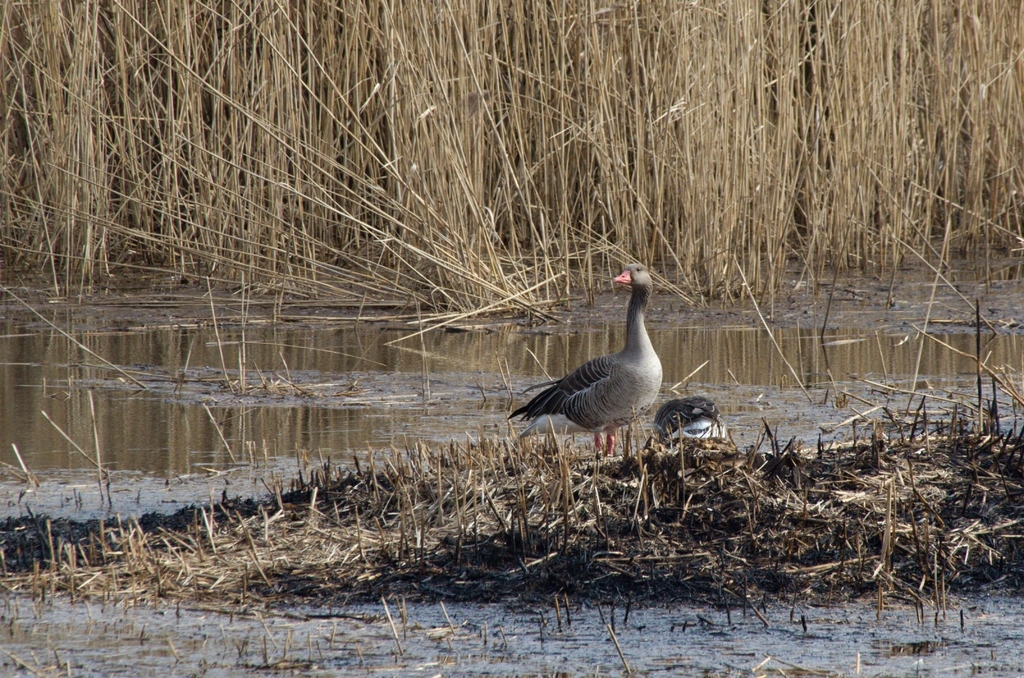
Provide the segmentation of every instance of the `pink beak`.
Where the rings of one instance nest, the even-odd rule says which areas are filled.
[[[629,270],[625,270],[624,272],[614,279],[614,282],[627,285],[631,285],[631,275]]]

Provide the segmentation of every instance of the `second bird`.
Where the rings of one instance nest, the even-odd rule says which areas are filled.
[[[672,441],[674,433],[678,430],[682,437],[710,439],[727,438],[727,430],[719,409],[713,401],[703,396],[691,396],[685,398],[672,400],[664,404],[656,413],[654,425],[661,443],[668,444]]]
[[[520,435],[589,432],[594,434],[595,447],[602,449],[602,433],[606,438],[605,454],[612,454],[617,429],[647,412],[656,399],[662,383],[662,367],[648,336],[644,322],[644,314],[653,290],[652,279],[646,267],[640,264],[630,264],[613,282],[631,286],[632,292],[628,307],[625,346],[617,353],[596,358],[585,363],[563,378],[538,385],[549,387],[524,406],[513,412],[509,418],[521,416],[532,421]]]

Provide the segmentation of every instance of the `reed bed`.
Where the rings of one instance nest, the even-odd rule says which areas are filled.
[[[341,602],[393,594],[474,601],[541,599],[563,594],[583,599],[696,600],[736,606],[771,600],[837,600],[866,595],[944,609],[947,594],[989,586],[1018,587],[1024,582],[1021,524],[1024,520],[1024,432],[972,432],[956,413],[943,421],[921,409],[911,421],[892,415],[860,426],[851,442],[807,449],[792,441],[783,447],[768,428],[757,448],[740,452],[727,443],[700,442],[669,449],[649,443],[624,457],[595,457],[592,449],[499,439],[373,451],[346,469],[326,462],[298,475],[290,488],[274,487],[267,500],[223,500],[168,516],[148,515],[139,520],[82,523],[32,516],[1,525],[3,588],[46,598],[58,593],[132,603],[164,599],[230,606],[309,600]]]
[[[531,311],[602,282],[601,273],[636,258],[663,272],[660,284],[689,299],[744,296],[743,275],[758,295],[773,292],[795,266],[817,280],[828,267],[893,271],[905,258],[944,262],[958,253],[985,257],[1022,244],[1024,128],[1024,23],[1017,3],[1006,0],[968,5],[937,2],[648,2],[629,4],[487,2],[480,0],[392,5],[362,0],[288,3],[31,0],[0,7],[0,251],[8,268],[42,271],[58,296],[136,270],[252,283],[257,291],[407,302],[428,312]]]

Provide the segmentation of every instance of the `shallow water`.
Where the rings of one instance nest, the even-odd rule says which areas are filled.
[[[1017,599],[977,598],[958,601],[943,615],[927,609],[922,620],[912,608],[887,609],[879,616],[873,606],[860,604],[831,608],[769,606],[766,611],[767,628],[753,613],[684,606],[633,608],[626,620],[623,608],[579,606],[517,609],[494,605],[434,604],[388,603],[394,631],[381,605],[353,605],[340,609],[282,607],[236,614],[166,604],[156,608],[66,601],[34,605],[26,596],[0,598],[5,655],[0,655],[0,667],[8,674],[21,665],[32,671],[87,676],[123,671],[215,676],[240,675],[258,668],[264,675],[516,675],[520,676],[625,675],[623,660],[640,675],[859,675],[876,676],[1011,676],[1024,671],[1024,603]],[[608,628],[614,615],[621,658]]]
[[[51,326],[24,314],[8,313],[0,327],[0,462],[0,515],[22,515],[26,506],[55,515],[98,511],[102,502],[83,496],[100,494],[93,460],[98,446],[101,465],[112,474],[106,509],[128,513],[171,509],[225,490],[232,495],[262,492],[261,474],[293,474],[296,456],[346,461],[375,447],[510,433],[506,419],[510,403],[524,403],[524,387],[566,372],[588,357],[614,352],[624,339],[619,319],[535,328],[510,324],[465,332],[437,331],[409,339],[415,327],[346,322],[325,327],[254,324],[199,328],[167,325],[150,329],[82,328],[81,318],[52,319],[92,352],[88,353]],[[908,391],[919,361],[918,388],[935,395],[931,407],[945,406],[944,397],[976,402],[975,336],[967,332],[932,335],[968,356],[908,332],[905,323],[859,322],[859,326],[829,330],[822,348],[812,317],[801,325],[767,332],[755,325],[724,325],[714,318],[686,326],[672,326],[670,310],[650,319],[650,334],[664,366],[663,400],[683,394],[703,393],[717,401],[740,448],[754,445],[766,419],[784,442],[793,436],[807,443],[851,436],[851,426],[834,426],[876,405],[906,409],[910,396],[878,387],[881,383]],[[1008,332],[985,337],[983,352],[991,364],[1021,372],[1024,336]],[[22,462],[45,483],[36,489],[16,480]],[[240,365],[245,369],[245,389],[240,388]],[[836,402],[836,390],[853,396]],[[1002,414],[1013,414],[1004,401]]]

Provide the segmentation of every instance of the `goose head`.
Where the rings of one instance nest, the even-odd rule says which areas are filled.
[[[622,273],[613,280],[616,283],[627,285],[634,289],[643,288],[649,289],[653,287],[653,281],[647,267],[638,263],[633,263],[628,265]]]

